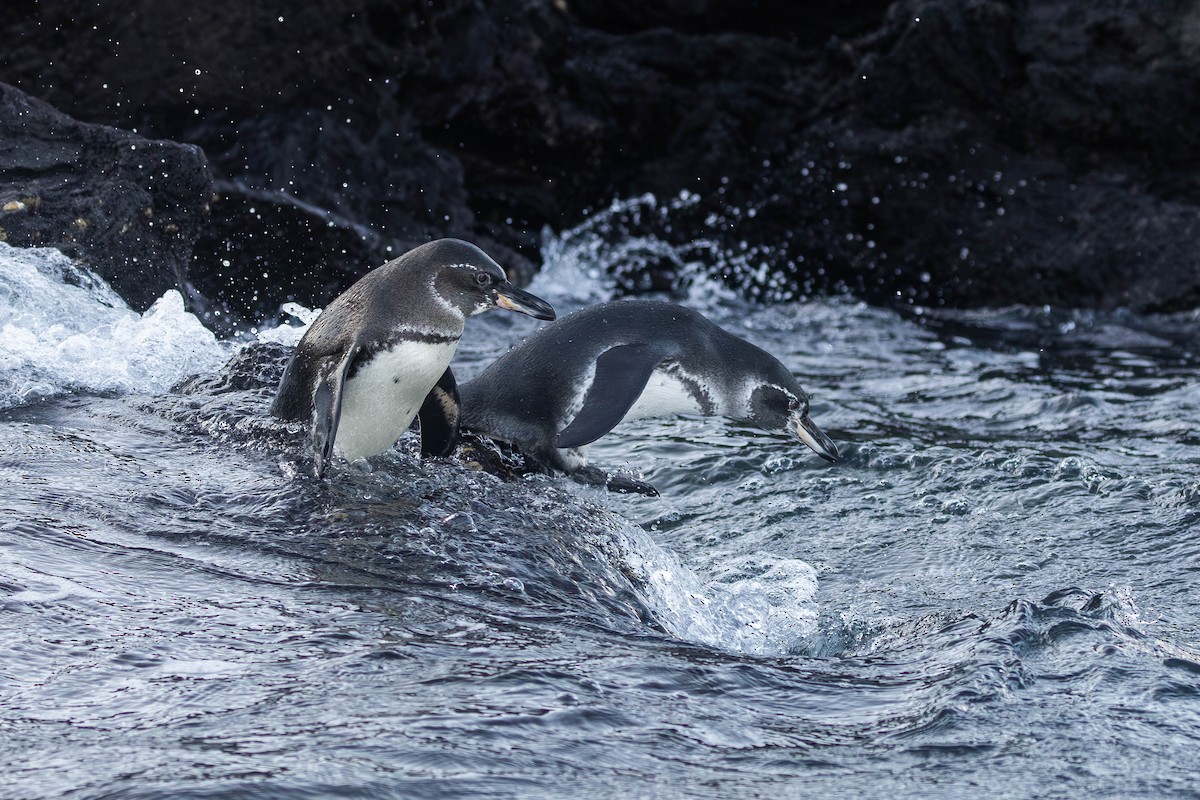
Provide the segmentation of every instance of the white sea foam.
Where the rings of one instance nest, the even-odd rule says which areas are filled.
[[[130,309],[105,281],[57,251],[48,249],[17,249],[0,242],[0,408],[24,404],[67,392],[161,393],[187,375],[210,372],[220,367],[229,355],[230,346],[221,343],[193,315],[185,311],[181,294],[170,290],[141,316]]]
[[[661,625],[678,638],[731,652],[762,656],[787,655],[807,651],[817,630],[816,571],[803,561],[752,555],[722,565],[720,574],[707,579],[685,565],[674,553],[660,546],[647,532],[632,525],[621,526],[615,538],[621,560],[639,587],[642,597]]]
[[[298,324],[282,324],[273,328],[267,328],[256,331],[258,340],[265,342],[272,342],[292,346],[296,345],[310,326],[320,314],[321,309],[310,309],[293,302],[287,302],[280,307],[282,311],[292,317]]]

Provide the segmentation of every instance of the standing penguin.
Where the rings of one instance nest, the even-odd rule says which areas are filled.
[[[465,318],[496,306],[551,321],[556,313],[548,303],[509,284],[503,269],[475,245],[455,239],[440,239],[420,246],[369,272],[329,304],[306,331],[286,369],[271,411],[282,420],[310,420],[316,475],[322,476],[336,448],[348,461],[375,455],[390,448],[419,413],[423,454],[445,455],[454,447],[458,431],[458,396],[449,364],[463,331]]]
[[[605,485],[616,490],[658,494],[649,484],[626,478],[615,478],[585,463],[582,448],[626,420],[684,413],[725,416],[750,422],[768,430],[794,435],[824,459],[835,462],[838,448],[808,417],[809,398],[789,370],[767,352],[722,329],[695,311],[664,302],[616,301],[581,309],[530,336],[461,388],[462,427],[515,445],[545,468],[565,472],[583,483]]]

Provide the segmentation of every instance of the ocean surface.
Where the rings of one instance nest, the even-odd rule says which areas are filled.
[[[338,465],[324,483],[309,477],[300,427],[278,424],[266,414],[282,361],[312,309],[226,341],[209,334],[170,292],[143,316],[132,312],[98,279],[60,254],[0,248],[0,798],[681,798],[1200,797],[1200,318],[1021,307],[971,312],[866,306],[846,297],[749,304],[709,277],[714,265],[679,261],[691,285],[676,298],[780,357],[812,395],[812,418],[838,443],[844,458],[828,465],[799,443],[721,419],[681,418],[630,423],[592,446],[591,461],[653,482],[662,497],[613,495],[559,478],[490,474],[465,457],[419,461],[413,434],[370,464]],[[653,241],[614,241],[600,216],[553,239],[533,290],[563,312],[614,296],[610,267],[667,246]],[[497,311],[471,319],[454,367],[463,381],[542,323]]]

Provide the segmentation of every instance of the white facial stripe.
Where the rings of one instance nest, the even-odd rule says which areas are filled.
[[[464,317],[463,312],[435,290],[436,274],[430,278],[429,288],[436,300],[444,307],[460,318]],[[473,316],[495,307],[491,302],[481,299],[466,315]],[[455,263],[446,266],[451,269],[461,268],[470,270],[474,272],[484,272],[479,266],[469,263]],[[499,268],[502,280],[507,280],[506,274],[503,268]]]
[[[477,272],[483,272],[484,270],[476,264],[464,263],[450,265],[453,267],[458,267],[470,269]],[[501,275],[501,279],[507,280],[507,275],[505,270],[498,265],[496,265]]]
[[[776,389],[789,398],[799,400],[791,390],[772,383],[762,383],[748,379],[742,386],[740,390],[740,395],[742,406],[741,411],[743,418],[752,418],[754,409],[753,406],[753,396],[755,391],[762,387],[767,387]]]
[[[429,294],[444,308],[460,320],[465,318],[462,311],[437,291],[436,282],[437,273],[430,275],[428,284]]]

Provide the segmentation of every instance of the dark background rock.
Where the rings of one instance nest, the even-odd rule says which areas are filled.
[[[708,0],[518,0],[425,2],[342,0],[302,8],[288,3],[179,5],[133,0],[116,13],[81,2],[46,4],[17,0],[0,7],[6,38],[0,77],[79,118],[202,146],[219,181],[210,224],[195,247],[193,282],[226,318],[260,319],[285,299],[319,306],[359,273],[419,241],[451,234],[476,241],[510,269],[526,275],[537,262],[542,226],[564,230],[612,199],[650,192],[664,200],[690,192],[672,213],[619,220],[618,231],[651,234],[693,250],[711,270],[756,296],[779,298],[846,288],[874,301],[959,305],[1045,304],[1173,310],[1200,305],[1200,11],[1190,2],[935,0],[815,2]],[[676,264],[650,261],[628,266],[621,282],[631,289],[667,286],[683,278]]]
[[[132,307],[143,311],[168,289],[185,290],[189,260],[211,193],[212,179],[203,153],[195,146],[166,141],[152,141],[123,130],[78,122],[12,87],[0,84],[0,239],[11,245],[55,247],[74,257],[84,257]]]

